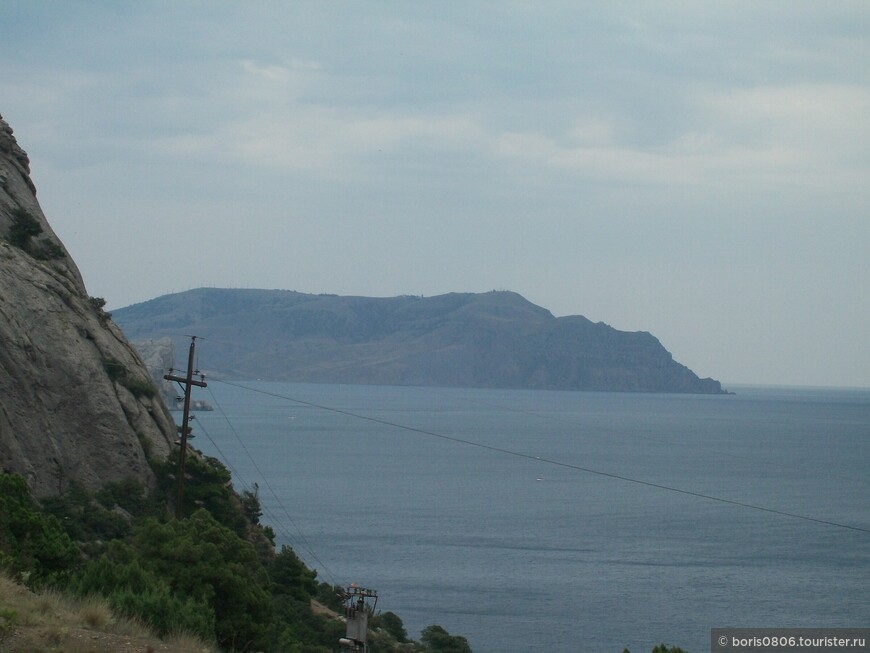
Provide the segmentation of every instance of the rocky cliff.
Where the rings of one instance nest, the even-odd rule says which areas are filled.
[[[648,392],[723,393],[720,383],[712,379],[702,379],[676,361],[655,337],[645,332],[624,332],[579,316],[555,318],[550,312],[511,292],[455,293],[427,298],[408,296],[388,298],[344,297],[269,290],[200,289],[166,296],[115,311],[115,319],[132,340],[172,336],[184,347],[184,334],[203,336],[199,350],[204,371],[229,377],[310,382]]]
[[[152,479],[145,452],[161,458],[168,453],[176,431],[171,417],[154,388],[137,353],[102,308],[102,301],[88,296],[79,271],[42,213],[30,175],[28,158],[15,139],[7,123],[0,116],[0,342],[0,468],[22,474],[37,495],[57,494],[76,481],[93,490],[105,483],[131,477],[148,484]]]
[[[181,395],[172,381],[168,381],[164,377],[169,369],[175,367],[175,348],[172,339],[168,337],[157,339],[147,339],[132,343],[142,359],[144,364],[150,375],[152,381],[160,393],[167,406],[174,407]]]

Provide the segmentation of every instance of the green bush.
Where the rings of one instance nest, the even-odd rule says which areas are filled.
[[[441,653],[473,653],[465,637],[451,635],[442,627],[438,625],[432,625],[425,628],[421,634],[421,641],[427,646],[430,651]]]
[[[215,634],[215,618],[213,610],[205,603],[189,598],[183,600],[173,594],[166,585],[161,583],[157,587],[141,588],[129,588],[112,592],[107,598],[111,607],[119,613],[142,620],[163,637],[182,632],[191,633],[206,641],[213,641]]]
[[[344,588],[339,585],[331,585],[322,581],[318,586],[316,595],[313,597],[321,604],[337,613],[341,613],[344,608],[343,600]]]
[[[400,643],[404,643],[408,642],[408,634],[400,617],[392,612],[388,611],[378,615],[375,620],[373,625],[378,626],[390,634]]]
[[[8,240],[11,244],[22,249],[26,250],[32,239],[42,233],[43,229],[38,220],[28,211],[17,206],[12,212],[12,223],[10,227]]]
[[[8,632],[11,631],[18,621],[18,614],[13,610],[5,608],[0,608],[0,638]]]
[[[55,517],[41,512],[33,500],[23,478],[14,474],[0,472],[0,552],[6,555],[0,556],[9,571],[17,576],[27,573],[31,581],[39,583],[64,576],[79,560],[79,551],[60,525]]]
[[[159,516],[166,513],[165,504],[154,494],[148,493],[142,483],[133,479],[128,479],[107,484],[95,494],[91,494],[74,481],[69,484],[62,495],[42,499],[43,510],[55,517],[69,536],[75,541],[83,543],[87,546],[98,541],[104,542],[125,537],[132,531],[131,521],[134,517]]]
[[[316,572],[307,568],[290,546],[284,545],[275,557],[268,569],[269,576],[271,581],[271,593],[275,596],[288,595],[302,601],[309,601],[318,592],[318,585],[316,581]]]
[[[329,622],[313,614],[308,600],[303,601],[286,595],[273,599],[273,624],[267,635],[268,641],[272,643],[273,650],[286,651],[305,650],[320,653],[329,653],[340,637],[345,634],[344,624],[338,629],[330,629]],[[300,646],[306,642],[308,646]]]
[[[110,380],[114,382],[120,382],[128,376],[128,371],[125,365],[116,359],[112,358],[103,360],[103,366]]]
[[[70,538],[78,542],[92,542],[96,540],[110,540],[123,537],[131,531],[129,520],[111,509],[115,504],[105,507],[96,502],[93,497],[79,483],[71,482],[62,495],[44,498],[42,502],[45,511],[56,518]]]
[[[61,258],[66,255],[63,248],[53,241],[45,239],[36,243],[31,242],[42,233],[43,229],[39,222],[29,211],[17,206],[12,212],[12,222],[9,230],[8,239],[11,244],[29,253],[35,258],[42,260],[49,260]]]
[[[94,495],[94,499],[106,509],[111,509],[117,506],[135,517],[142,516],[158,516],[165,513],[165,507],[154,495],[149,493],[141,482],[134,479],[127,479],[107,484]]]
[[[150,625],[161,636],[181,631],[193,633],[207,641],[214,640],[215,619],[213,610],[206,603],[189,597],[183,600],[173,593],[168,582],[142,567],[135,558],[135,553],[126,546],[114,546],[114,555],[123,559],[118,561],[104,555],[88,564],[79,576],[71,582],[70,589],[81,596],[96,594],[105,597],[113,609],[127,616],[137,618]]]
[[[145,397],[150,398],[155,396],[156,392],[153,383],[149,380],[129,377],[122,381],[122,385],[126,388],[136,397]]]
[[[36,258],[40,260],[54,260],[62,258],[66,256],[66,254],[62,247],[53,241],[44,239],[35,247],[31,247],[31,254]]]
[[[254,482],[254,491],[244,490],[240,496],[242,507],[246,517],[253,524],[258,525],[263,512],[261,506],[259,498],[259,486]]]
[[[107,373],[111,381],[119,383],[130,391],[135,397],[153,397],[156,393],[154,386],[150,379],[145,379],[134,377],[123,363],[113,358],[103,359],[103,366]]]
[[[233,493],[230,472],[220,461],[211,457],[200,458],[189,455],[186,460],[183,514],[189,514],[203,507],[221,524],[243,537],[247,537],[248,523],[244,516],[242,506]],[[176,447],[165,462],[153,464],[153,467],[158,477],[158,484],[165,497],[174,497],[176,490],[176,478],[179,456],[179,451]]]
[[[147,519],[133,533],[132,546],[143,565],[159,577],[168,581],[174,594],[207,604],[214,611],[216,640],[225,648],[244,650],[262,642],[262,637],[272,616],[271,599],[267,590],[269,581],[252,545],[216,521],[207,510],[196,510],[189,519],[160,523],[153,519]]]

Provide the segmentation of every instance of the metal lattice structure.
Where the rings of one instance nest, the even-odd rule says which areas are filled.
[[[373,614],[377,603],[377,591],[360,587],[354,583],[344,589],[343,599],[344,605],[344,614],[346,621],[346,636],[338,641],[342,647],[342,653],[367,653],[367,633],[369,616]]]

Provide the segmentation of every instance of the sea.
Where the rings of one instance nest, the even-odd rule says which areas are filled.
[[[399,614],[412,639],[431,623],[466,638],[475,653],[565,652],[646,653],[660,642],[694,652],[709,650],[712,627],[869,627],[870,611],[870,390],[733,386],[729,396],[575,392],[208,381],[194,396],[214,404],[215,411],[195,413],[192,445],[230,467],[238,490],[258,490],[266,523],[274,528],[278,545],[290,545],[328,584],[356,584],[378,591],[377,610]]]

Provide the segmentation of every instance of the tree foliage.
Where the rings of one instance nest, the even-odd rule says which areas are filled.
[[[8,234],[8,241],[13,245],[27,252],[35,258],[42,260],[49,260],[61,258],[66,255],[63,248],[52,240],[44,239],[38,242],[33,242],[43,231],[41,224],[29,211],[20,207],[16,207],[11,211],[12,219]]]
[[[122,614],[140,619],[149,624],[159,635],[164,636],[176,632],[190,632],[207,641],[213,640],[215,636],[215,617],[213,609],[208,604],[190,597],[182,598],[172,590],[168,582],[142,566],[133,552],[123,545],[114,547],[114,555],[105,554],[88,564],[83,571],[70,585],[70,589],[81,595],[99,594],[107,599],[112,608]]]
[[[3,563],[12,574],[19,576],[26,572],[32,582],[43,582],[63,576],[79,559],[78,549],[63,529],[56,518],[41,511],[31,497],[24,479],[17,475],[0,471],[0,548]]]
[[[254,483],[254,491],[244,490],[240,496],[240,499],[244,513],[248,520],[253,524],[259,525],[261,517],[263,513],[259,498],[259,487],[257,483]]]
[[[345,630],[342,621],[313,611],[313,599],[340,612],[336,588],[320,581],[293,549],[285,545],[276,553],[263,536],[267,527],[255,524],[261,514],[257,491],[239,497],[232,491],[230,473],[216,459],[189,457],[185,499],[185,520],[169,520],[167,508],[175,494],[176,453],[167,463],[153,463],[158,480],[157,492],[150,492],[133,480],[108,484],[94,494],[71,482],[62,496],[43,500],[43,510],[30,496],[23,478],[7,474],[0,475],[0,565],[82,596],[103,595],[115,611],[148,622],[161,636],[184,630],[219,645],[226,651],[267,651],[301,653],[332,653]],[[470,653],[466,639],[451,635],[438,625],[424,630],[424,643],[410,642],[400,618],[391,612],[371,616],[371,650],[386,653],[402,651]],[[74,541],[86,552],[84,560]]]
[[[377,620],[379,626],[389,633],[400,643],[404,643],[408,642],[408,634],[400,617],[391,611],[388,611],[378,615]]]
[[[210,606],[215,613],[215,637],[223,647],[239,650],[246,650],[260,642],[270,615],[271,601],[267,589],[269,580],[252,545],[224,526],[218,523],[206,509],[199,509],[188,519],[161,523],[152,519],[145,521],[133,534],[132,545],[145,567],[161,578],[168,580],[174,593],[200,601]]]
[[[57,496],[44,498],[42,501],[44,510],[57,518],[71,539],[78,542],[105,541],[123,537],[130,531],[130,524],[128,519],[113,510],[114,504],[106,506],[99,502],[78,483],[72,481],[65,489],[64,493]]]
[[[203,507],[217,522],[243,537],[247,536],[249,522],[245,517],[242,505],[232,490],[231,475],[228,469],[217,459],[210,457],[199,458],[194,456],[187,456],[186,465],[183,515],[189,515]],[[165,462],[153,465],[157,474],[161,491],[167,497],[174,497],[179,454],[176,448]]]
[[[316,580],[316,572],[307,568],[292,548],[285,545],[275,557],[268,569],[271,582],[272,594],[276,596],[291,596],[299,600],[308,600],[318,592],[318,584]]]
[[[438,625],[432,625],[425,628],[421,634],[421,641],[427,646],[430,651],[441,653],[472,653],[466,637],[450,635],[444,628]]]
[[[9,231],[9,242],[17,247],[26,250],[32,238],[39,236],[42,233],[43,229],[37,219],[29,212],[22,208],[18,207],[12,210],[12,222]]]

